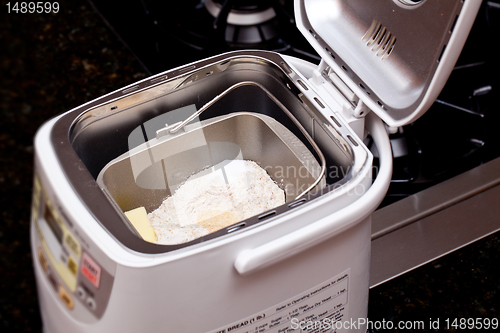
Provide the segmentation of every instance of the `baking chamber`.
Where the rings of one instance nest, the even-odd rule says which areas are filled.
[[[189,176],[223,162],[240,159],[252,160],[267,171],[270,176],[285,192],[286,204],[238,223],[239,228],[251,226],[265,221],[338,188],[350,180],[367,160],[367,152],[351,136],[347,138],[332,126],[332,122],[340,122],[332,117],[328,120],[314,103],[300,91],[287,74],[290,69],[280,56],[266,52],[240,52],[203,61],[194,68],[181,68],[179,72],[150,79],[148,87],[135,86],[124,89],[121,95],[84,110],[73,119],[69,128],[69,142],[77,157],[92,177],[92,185],[83,190],[93,202],[90,191],[105,201],[106,208],[99,202],[103,217],[99,222],[122,241],[135,243],[142,251],[150,252],[152,244],[145,244],[122,212],[143,206],[148,213],[158,207],[164,199],[172,194]],[[154,252],[161,252],[220,236],[236,229],[231,226],[190,242],[176,246],[162,246],[155,248]]]

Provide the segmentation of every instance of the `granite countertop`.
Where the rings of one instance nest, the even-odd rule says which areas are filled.
[[[0,24],[0,106],[1,113],[0,130],[0,187],[1,195],[0,254],[0,332],[41,332],[41,324],[30,250],[29,235],[30,208],[33,173],[33,138],[37,129],[47,120],[76,106],[145,77],[146,73],[130,52],[109,29],[85,0],[60,2],[60,11],[56,14],[7,14],[5,5],[2,0]]]
[[[0,326],[1,332],[41,332],[41,321],[39,312],[29,239],[29,226],[33,168],[33,137],[38,127],[52,117],[88,101],[145,77],[146,72],[128,49],[122,44],[85,0],[60,3],[60,11],[56,14],[6,14],[6,2],[2,2],[0,24],[0,107],[1,111],[0,134],[0,183],[1,199],[0,246]],[[384,318],[394,320],[425,320],[441,318],[500,318],[500,276],[495,269],[495,263],[500,262],[500,242],[498,233],[371,290],[369,309],[373,320]]]

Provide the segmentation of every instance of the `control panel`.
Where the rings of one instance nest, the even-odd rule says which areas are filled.
[[[32,216],[39,240],[36,251],[37,258],[47,280],[62,303],[70,310],[74,310],[77,302],[97,318],[101,318],[107,305],[111,291],[114,278],[91,254],[88,247],[89,242],[84,240],[73,224],[66,220],[51,200],[44,189],[38,175],[36,175],[34,181],[32,205]]]

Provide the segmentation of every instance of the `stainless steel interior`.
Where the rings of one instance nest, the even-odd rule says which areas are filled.
[[[157,208],[166,197],[173,195],[178,187],[192,175],[222,162],[240,159],[253,161],[267,171],[270,176],[285,192],[286,202],[292,201],[306,189],[315,183],[320,174],[321,167],[312,154],[287,128],[266,115],[244,112],[240,112],[208,119],[202,122],[192,124],[176,135],[166,135],[155,138],[110,162],[99,174],[97,182],[116,202],[124,212],[142,206],[149,212]],[[326,184],[324,179],[318,186],[322,189]]]
[[[273,209],[272,214],[263,214],[245,220],[245,226],[261,223],[335,189],[355,176],[355,166],[367,159],[365,149],[346,138],[346,127],[334,129],[340,125],[338,120],[327,119],[291,79],[290,69],[278,54],[260,51],[242,51],[219,56],[167,72],[106,96],[63,117],[55,126],[53,141],[58,153],[65,156],[60,158],[66,173],[82,199],[104,227],[128,247],[147,253],[164,252],[226,234],[230,227],[218,231],[191,242],[173,246],[150,244],[139,238],[122,211],[144,205],[150,212],[178,183],[169,179],[146,193],[135,185],[130,167],[120,157],[133,155],[151,142],[163,142],[162,129],[180,123],[212,100],[217,100],[188,127],[204,126],[203,133],[210,148],[217,142],[228,143],[227,147],[219,149],[212,158],[216,161],[237,155],[230,147],[241,149],[244,158],[252,159],[264,166],[279,183],[282,179],[271,169],[278,166],[292,168],[303,167],[305,162],[315,160],[312,170],[320,164],[321,159],[295,122],[300,123],[324,157],[326,170],[321,191],[307,194],[297,202],[291,193],[285,205]],[[190,149],[174,154],[174,150],[191,141],[196,132],[185,132],[181,129],[172,140],[166,140],[161,146],[166,148],[164,158],[155,159],[172,171],[188,164],[180,181],[187,175],[210,165],[209,156],[205,155],[207,147]],[[111,196],[105,194],[96,182],[99,174],[108,164],[103,181]],[[229,92],[222,98],[215,98],[229,88],[244,81],[255,83],[241,86]],[[139,176],[147,180],[146,173],[160,172],[160,164],[150,163],[151,169]],[[310,185],[314,178],[314,172],[310,171],[302,181]],[[57,148],[67,139],[72,150]],[[278,127],[269,125],[269,118],[278,123]],[[296,150],[307,151],[310,156],[304,156]],[[281,126],[285,129],[278,135],[276,129]],[[286,141],[300,143],[296,148]],[[284,182],[292,182],[291,178],[284,177]],[[294,137],[283,138],[291,133]],[[239,113],[236,117],[227,115]],[[283,109],[289,110],[289,116]]]

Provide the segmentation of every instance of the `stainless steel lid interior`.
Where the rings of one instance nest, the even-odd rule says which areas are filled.
[[[360,98],[371,109],[390,126],[401,126],[414,120],[425,112],[438,95],[445,83],[461,51],[480,5],[481,1],[472,0],[468,1],[398,0],[379,0],[375,1],[357,0],[297,0],[295,4],[295,14],[298,28],[324,60]]]

